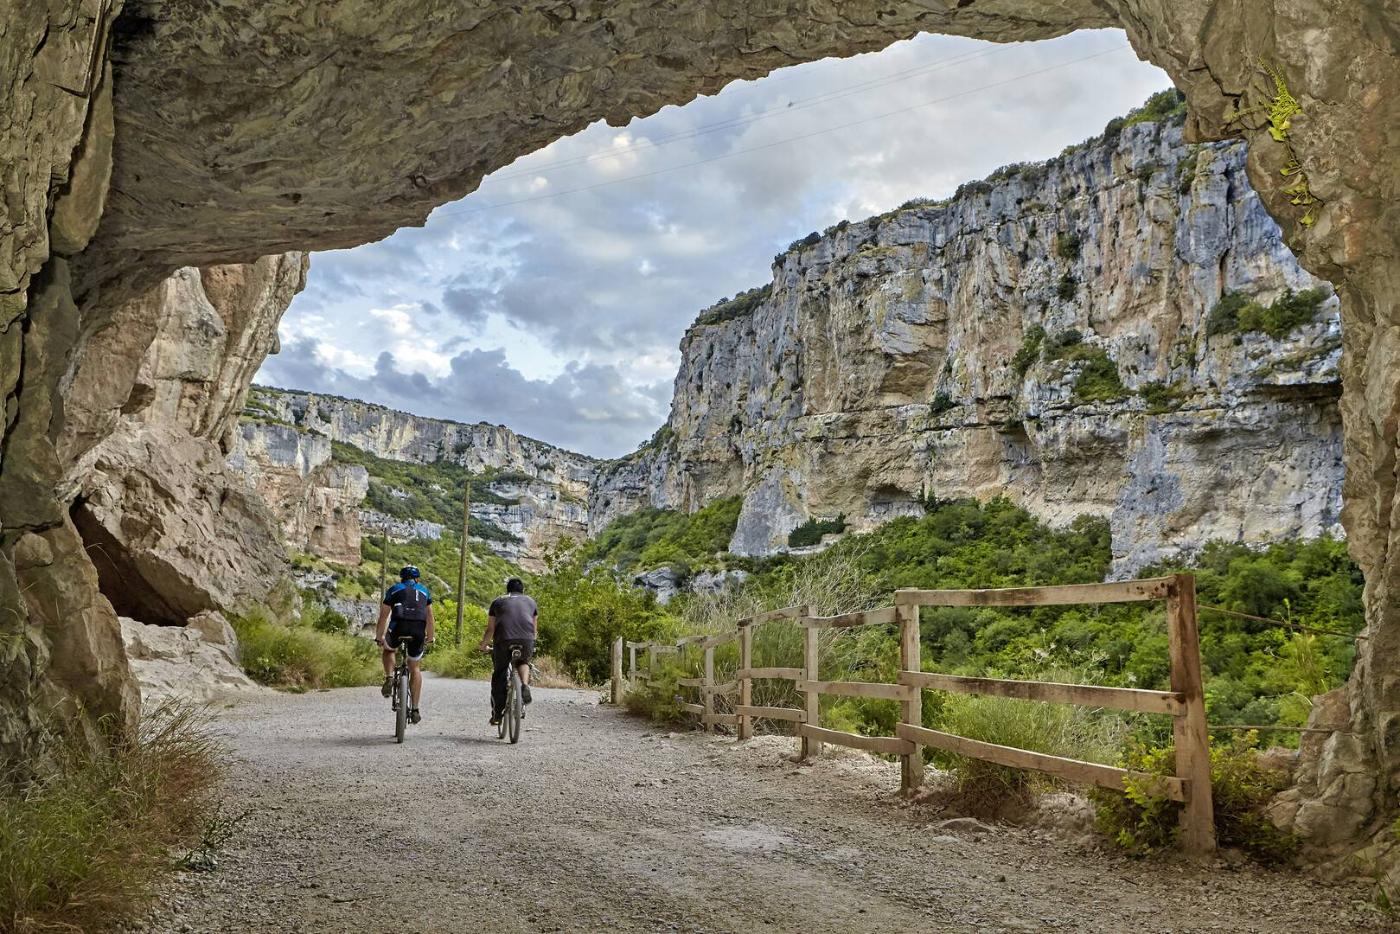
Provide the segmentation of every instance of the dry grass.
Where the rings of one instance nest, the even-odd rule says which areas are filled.
[[[225,755],[199,710],[169,703],[147,713],[136,738],[118,743],[108,752],[96,752],[80,741],[57,741],[43,775],[22,781],[11,775],[0,780],[0,930],[18,933],[107,929],[138,915],[149,903],[164,873],[175,865],[172,856],[198,846],[218,808],[218,795],[225,769]]]

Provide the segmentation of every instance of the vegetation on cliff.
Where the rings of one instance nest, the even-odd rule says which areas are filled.
[[[740,504],[739,497],[728,497],[713,501],[694,513],[649,507],[616,519],[583,549],[584,560],[599,562],[623,572],[669,566],[683,576],[718,563],[732,538],[738,519]]]

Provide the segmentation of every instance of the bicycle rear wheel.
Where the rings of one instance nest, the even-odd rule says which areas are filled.
[[[518,672],[513,664],[510,671],[509,692],[507,702],[506,720],[508,727],[509,741],[512,745],[518,743],[520,736],[522,711],[521,684]]]
[[[397,702],[395,706],[396,719],[395,730],[395,738],[397,743],[402,743],[404,739],[408,716],[408,709],[410,697],[409,688],[409,679],[407,673],[403,672],[396,679],[395,689],[397,696]]]

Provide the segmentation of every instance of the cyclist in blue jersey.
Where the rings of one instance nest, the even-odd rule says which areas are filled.
[[[393,690],[393,673],[396,647],[403,641],[408,656],[411,700],[409,719],[414,724],[421,722],[420,705],[422,679],[421,664],[427,645],[435,641],[435,623],[432,608],[432,598],[428,589],[419,582],[419,568],[409,565],[401,569],[401,580],[385,593],[378,618],[375,641],[382,647],[382,662],[386,678],[381,691],[384,697],[390,697]]]

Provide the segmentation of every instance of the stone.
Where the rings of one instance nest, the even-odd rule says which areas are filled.
[[[634,577],[635,584],[648,590],[655,594],[657,603],[664,606],[682,591],[683,579],[680,573],[670,567],[660,567],[639,574]]]
[[[204,614],[199,625],[175,626],[147,625],[125,617],[120,618],[122,634],[132,671],[139,684],[143,701],[148,704],[168,699],[205,703],[233,696],[262,693],[268,690],[252,681],[239,666],[235,643],[222,641],[222,633],[210,638],[208,631],[217,629],[211,619],[216,614]]]

